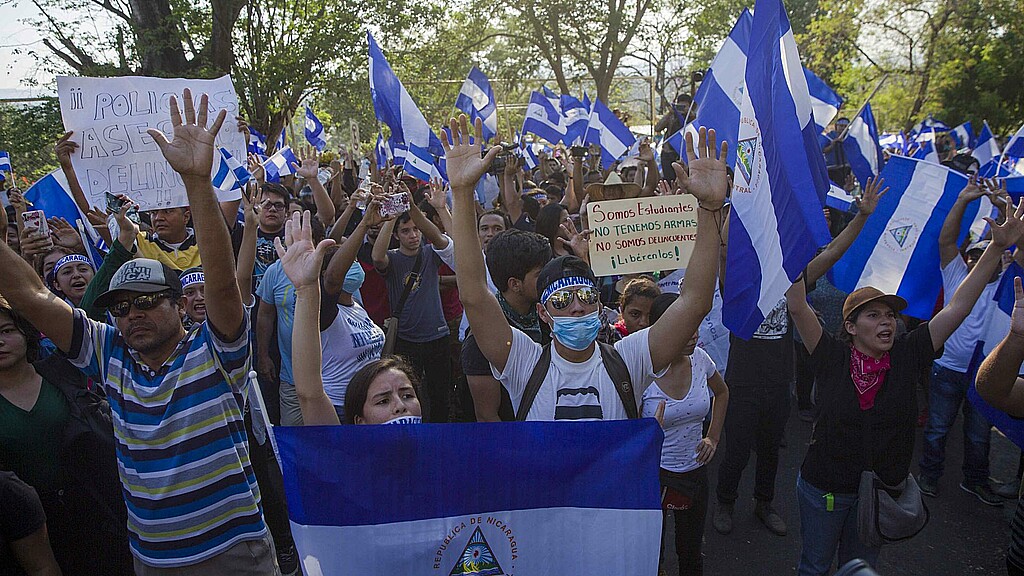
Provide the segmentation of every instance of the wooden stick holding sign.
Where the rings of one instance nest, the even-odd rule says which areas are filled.
[[[686,268],[696,240],[697,218],[697,203],[694,197],[687,195],[668,196],[592,202],[587,205],[588,225],[593,233],[590,243],[590,260],[594,273],[599,276],[629,274]]]

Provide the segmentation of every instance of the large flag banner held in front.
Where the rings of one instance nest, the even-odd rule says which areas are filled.
[[[464,575],[617,574],[653,576],[657,573],[661,527],[659,463],[663,434],[654,419],[584,423],[544,422],[442,425],[428,424],[363,426],[275,427],[274,431],[280,451],[292,530],[305,574],[309,576],[390,574],[443,576]]]
[[[171,95],[176,95],[180,106],[184,88],[189,87],[197,105],[203,92],[209,96],[209,120],[210,124],[222,108],[227,110],[226,120],[216,139],[215,147],[224,147],[234,158],[246,158],[245,136],[235,128],[232,119],[240,112],[237,97],[229,75],[212,80],[155,78],[138,76],[107,78],[74,77],[62,76],[57,78],[60,107],[65,128],[75,132],[71,139],[80,146],[71,158],[90,203],[98,208],[106,205],[105,193],[128,194],[144,211],[189,205],[180,175],[173,171],[146,130],[155,127],[172,139],[169,103]],[[240,199],[240,190],[217,193],[222,201]],[[213,170],[219,168],[215,160]]]

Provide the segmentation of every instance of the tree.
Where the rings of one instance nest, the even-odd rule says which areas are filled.
[[[56,98],[29,104],[0,104],[0,149],[10,153],[15,174],[19,181],[16,185],[24,187],[57,167],[54,151],[54,142],[63,132],[61,117]]]

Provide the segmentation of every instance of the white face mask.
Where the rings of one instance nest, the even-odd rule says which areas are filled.
[[[422,423],[422,418],[419,416],[399,416],[382,424],[418,424]]]

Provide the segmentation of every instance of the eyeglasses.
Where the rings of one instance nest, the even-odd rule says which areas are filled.
[[[585,305],[592,305],[599,302],[600,294],[596,288],[588,286],[578,288],[574,289],[568,288],[557,291],[551,294],[547,301],[557,310],[562,310],[570,306],[574,297],[578,298],[581,303]]]
[[[107,311],[114,317],[119,318],[127,316],[132,305],[137,309],[143,311],[150,310],[158,306],[162,299],[170,299],[172,295],[172,291],[165,291],[157,293],[140,295],[130,300],[119,301],[107,307]]]
[[[283,203],[266,201],[263,204],[264,209],[270,210],[283,211],[286,209],[287,205]]]

